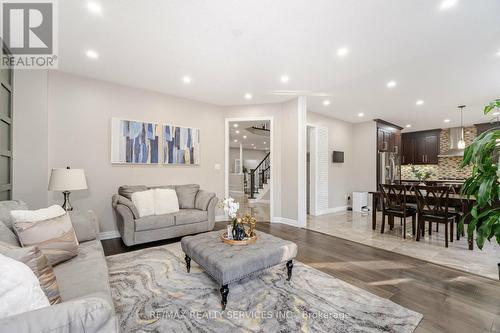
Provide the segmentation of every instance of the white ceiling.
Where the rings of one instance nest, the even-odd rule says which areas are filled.
[[[490,118],[481,114],[481,106],[490,99],[500,98],[500,45],[500,0],[459,0],[455,7],[440,11],[441,0],[230,0],[208,1],[180,0],[94,0],[102,6],[102,15],[91,14],[86,8],[87,0],[59,1],[59,24],[60,70],[220,105],[236,105],[281,102],[291,97],[272,95],[275,90],[305,90],[330,94],[331,106],[323,107],[323,97],[309,97],[308,109],[351,122],[380,118],[402,125],[412,124],[412,130],[427,128],[460,125],[456,105],[469,104],[464,118],[467,124],[486,121]],[[100,57],[94,61],[84,55],[89,48],[97,51]],[[336,54],[339,47],[349,47],[350,53],[341,59]],[[395,89],[387,89],[386,84],[390,79],[399,82]],[[181,78],[187,74],[193,79],[190,85],[183,84]],[[285,73],[291,78],[287,84],[280,83],[280,77]],[[426,103],[418,108],[414,102],[422,98]],[[249,102],[242,97],[247,92],[254,96]],[[443,124],[445,117],[452,120],[450,124]],[[362,119],[356,115],[360,112],[366,114]]]
[[[230,134],[229,132],[230,140],[230,148],[239,148],[241,143],[244,149],[269,150],[270,144],[270,138],[265,136],[252,133],[246,129],[250,128],[254,126],[260,128],[265,122],[269,127],[269,121],[244,121],[239,122],[230,122],[229,124]],[[237,123],[237,127],[233,126]]]

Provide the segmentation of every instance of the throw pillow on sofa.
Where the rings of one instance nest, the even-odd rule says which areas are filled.
[[[40,251],[38,247],[30,246],[32,247],[16,247],[0,242],[0,254],[16,260],[28,266],[33,272],[38,279],[43,292],[47,297],[51,306],[52,305],[61,302],[61,299],[57,282],[52,266],[48,262],[46,256]]]
[[[190,184],[186,185],[179,185],[175,187],[178,198],[180,209],[194,209],[195,207],[195,201],[196,195],[198,192],[200,188],[200,186],[196,184]]]
[[[139,217],[143,217],[153,215],[155,214],[155,209],[154,190],[147,190],[145,191],[140,191],[132,193],[131,200],[137,209],[138,213],[139,213]]]
[[[154,191],[154,207],[155,215],[160,215],[173,213],[179,211],[179,204],[176,192],[174,189],[167,189],[156,188]]]
[[[41,288],[38,280],[29,267],[22,263],[16,260],[0,254],[0,267],[3,267],[0,271],[0,297],[0,318],[3,318],[30,311],[50,306],[49,301],[43,292]]]
[[[59,206],[53,206],[48,209],[44,209],[36,211],[12,211],[11,214],[14,221],[13,225],[22,246],[31,246],[36,245],[46,256],[49,262],[53,266],[57,264],[70,259],[78,255],[78,242],[69,215]],[[54,218],[53,215],[59,215]]]

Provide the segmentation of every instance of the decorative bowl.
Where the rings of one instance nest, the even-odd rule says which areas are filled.
[[[220,234],[220,239],[225,243],[231,245],[247,245],[255,243],[257,239],[257,235],[256,237],[255,233],[253,237],[248,237],[242,240],[238,241],[239,240],[228,239],[227,236],[227,232],[223,232],[225,233]]]

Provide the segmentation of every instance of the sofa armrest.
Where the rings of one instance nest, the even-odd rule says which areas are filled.
[[[72,211],[69,213],[71,221],[77,237],[78,242],[83,242],[92,240],[96,239],[99,232],[99,224],[98,219],[96,215],[93,211],[89,210],[90,211]]]
[[[216,194],[214,193],[203,190],[199,190],[196,195],[195,198],[195,208],[200,210],[204,210],[207,211],[209,205],[212,198],[216,197]]]
[[[117,194],[113,195],[112,200],[113,207],[115,207],[119,204],[126,206],[131,212],[134,218],[135,219],[140,217],[137,209],[133,202],[127,198],[123,196]]]
[[[113,309],[111,305],[103,299],[95,297],[86,297],[72,300],[36,310],[0,319],[0,331],[3,332],[99,332],[105,333],[110,332],[118,332],[118,327],[116,317]]]
[[[215,219],[216,207],[219,201],[219,200],[215,195],[210,201],[207,210],[208,214],[209,230],[213,230],[215,223]]]
[[[126,200],[133,204],[132,202],[124,197],[118,195],[114,195],[112,203],[116,213],[116,219],[118,230],[121,236],[124,243],[128,246],[135,245],[135,220],[138,215],[134,215],[133,211],[130,205],[128,205]]]

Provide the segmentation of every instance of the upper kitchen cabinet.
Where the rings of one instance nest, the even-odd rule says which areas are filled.
[[[401,127],[389,123],[382,120],[377,119],[377,148],[379,152],[390,152],[399,153],[401,150]]]
[[[436,130],[422,131],[418,132],[406,133],[402,134],[402,164],[438,164],[438,158],[440,147],[440,135],[441,129]]]

